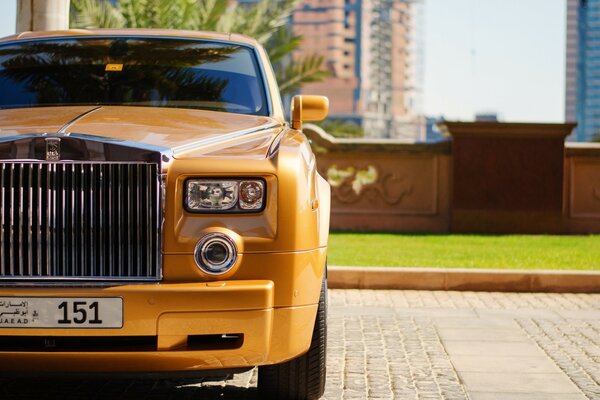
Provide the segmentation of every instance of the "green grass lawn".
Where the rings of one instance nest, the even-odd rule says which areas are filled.
[[[565,269],[600,270],[600,235],[578,236],[519,235],[493,236],[471,235],[426,235],[367,233],[332,233],[329,240],[328,259],[329,265],[344,266],[387,266],[410,267],[467,268],[532,269]]]

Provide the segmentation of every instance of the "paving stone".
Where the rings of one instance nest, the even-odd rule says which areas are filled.
[[[579,390],[568,377],[561,373],[555,373],[549,374],[537,373],[533,374],[527,373],[500,373],[496,372],[492,373],[474,372],[459,372],[460,377],[470,391],[479,392],[496,392],[536,394],[542,393],[557,394],[582,394]]]
[[[475,318],[438,318],[434,317],[432,318],[437,328],[448,328],[471,329],[513,329],[518,326],[512,318],[508,317],[480,318],[482,317],[478,316]]]
[[[547,357],[541,356],[528,357],[518,356],[493,356],[472,355],[468,356],[452,356],[452,363],[456,370],[460,372],[497,372],[539,373],[560,373],[561,370],[553,363],[548,361]]]
[[[580,389],[590,399],[600,399],[600,358],[596,354],[600,349],[600,332],[597,321],[580,321],[576,320],[566,321],[550,321],[539,319],[528,319],[517,321],[523,329],[558,366]]]
[[[466,341],[491,341],[514,342],[529,342],[529,337],[524,332],[515,329],[485,328],[446,328],[438,326],[438,332],[443,340]]]
[[[526,393],[515,393],[497,392],[493,393],[489,392],[470,392],[470,399],[473,400],[586,400],[586,397],[582,394],[556,394],[540,393],[536,394]]]
[[[444,345],[449,354],[453,356],[476,355],[484,354],[488,356],[522,356],[529,357],[542,356],[545,354],[535,344],[531,343],[515,342],[495,341],[444,341]]]
[[[330,305],[327,382],[324,400],[364,399],[507,400],[565,400],[600,399],[600,295],[576,294],[453,292],[434,291],[355,290],[330,290]],[[255,370],[233,376],[224,381],[196,380],[114,380],[0,379],[0,399],[231,399],[259,399],[256,388],[257,374]]]

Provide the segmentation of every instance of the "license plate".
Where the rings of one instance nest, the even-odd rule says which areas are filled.
[[[122,298],[103,298],[18,297],[0,297],[0,328],[121,328],[123,324],[123,303]]]

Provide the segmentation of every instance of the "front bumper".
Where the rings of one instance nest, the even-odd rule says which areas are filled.
[[[281,362],[303,354],[309,347],[318,304],[289,307],[274,307],[274,282],[266,280],[240,280],[234,281],[170,284],[132,285],[98,288],[0,288],[0,297],[18,296],[61,297],[119,297],[123,298],[124,326],[119,329],[46,329],[0,328],[0,344],[3,337],[42,337],[46,338],[67,337],[98,337],[107,338],[140,337],[153,338],[154,348],[113,350],[109,347],[87,348],[83,350],[64,350],[59,347],[44,349],[26,349],[19,351],[4,347],[0,348],[0,371],[55,372],[149,372],[193,371],[229,368],[241,368]],[[199,345],[189,337],[236,335],[241,338],[238,342],[222,344],[218,341]]]

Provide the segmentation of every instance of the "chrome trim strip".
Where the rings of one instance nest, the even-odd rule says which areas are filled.
[[[195,149],[199,147],[205,146],[228,140],[233,139],[253,133],[256,133],[275,128],[281,126],[281,124],[276,122],[266,125],[261,126],[247,129],[222,135],[212,137],[196,142],[181,146],[175,147],[173,149],[173,157],[176,158],[182,153],[190,151]]]
[[[109,276],[95,277],[76,276],[72,277],[31,277],[5,278],[0,281],[0,287],[12,281],[16,283],[24,282],[45,281],[59,281],[63,282],[74,281],[103,281],[126,282],[134,281],[145,282],[159,282],[161,278],[149,277],[127,277]]]
[[[102,108],[102,106],[98,106],[82,113],[71,120],[65,124],[60,128],[56,131],[56,134],[63,134],[66,136],[70,135],[69,134],[65,132],[68,128],[79,120],[92,113]]]
[[[26,287],[35,288],[41,285],[45,287],[75,287],[79,288],[84,287],[113,287],[129,285],[146,284],[160,284],[160,279],[135,279],[113,278],[107,277],[97,281],[87,279],[87,278],[76,279],[68,281],[66,280],[61,281],[53,280],[51,281],[39,280],[10,281],[0,281],[0,288]]]
[[[21,134],[16,135],[12,133],[8,136],[2,136],[8,133],[0,131],[0,144],[4,155],[15,154],[11,146],[17,147],[21,150],[15,158],[7,158],[0,161],[45,162],[68,162],[91,163],[127,163],[134,162],[157,163],[161,165],[162,172],[165,172],[173,156],[173,151],[169,147],[151,145],[146,143],[129,141],[99,136],[75,133],[71,133],[67,135],[62,135],[43,133]],[[58,161],[46,160],[46,154],[38,148],[37,141],[43,141],[50,137],[61,137],[63,143],[62,160]],[[28,149],[29,154],[22,154],[22,149]]]
[[[100,162],[96,161],[89,161],[67,160],[62,160],[59,162],[55,162],[42,160],[20,159],[0,159],[0,163],[9,164],[21,164],[26,163],[48,165],[62,165],[85,164],[111,165],[124,164],[145,164],[149,165],[153,164],[140,161],[132,161],[128,162],[124,161],[104,161]]]

